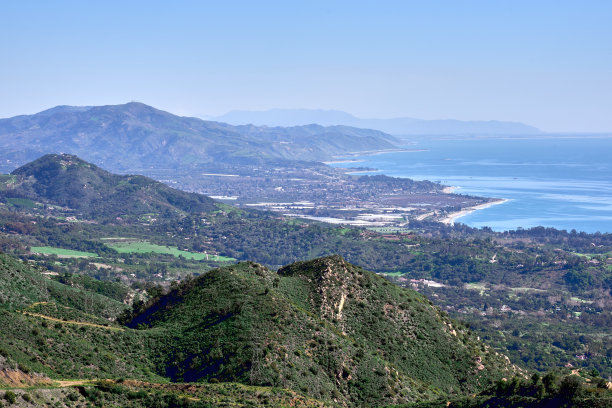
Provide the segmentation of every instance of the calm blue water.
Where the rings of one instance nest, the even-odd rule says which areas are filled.
[[[334,164],[338,167],[370,167],[380,169],[383,175],[437,181],[447,185],[459,187],[455,193],[511,199],[509,202],[474,212],[456,221],[475,227],[488,226],[498,231],[539,226],[554,227],[560,229],[590,232],[612,232],[612,138],[577,138],[466,140],[418,140],[406,148],[426,150],[417,152],[400,152],[358,157],[359,163]]]

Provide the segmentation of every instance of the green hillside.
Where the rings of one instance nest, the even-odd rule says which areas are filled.
[[[64,154],[59,155],[48,154],[15,170],[12,174],[15,178],[5,185],[3,195],[7,204],[16,199],[29,200],[69,208],[77,211],[76,216],[100,219],[121,216],[138,220],[140,216],[148,215],[152,218],[162,216],[171,218],[183,213],[198,213],[216,210],[215,201],[205,196],[180,191],[143,176],[123,176],[110,173],[82,160],[75,156]]]
[[[38,271],[27,265],[5,254],[0,254],[0,308],[8,310],[23,309],[37,302],[53,302],[85,312],[95,311],[97,315],[106,318],[114,318],[126,307],[123,303],[90,291],[81,289],[77,287],[65,285],[44,276]]]
[[[0,398],[16,406],[49,405],[64,407],[92,405],[97,406],[161,407],[270,406],[380,406],[417,403],[426,406],[476,406],[480,403],[515,405],[554,401],[589,403],[602,408],[610,400],[605,381],[595,373],[579,376],[531,380],[505,358],[482,344],[463,326],[448,318],[418,293],[395,286],[379,276],[352,265],[337,256],[292,264],[275,272],[251,261],[221,268],[171,286],[167,294],[158,294],[145,303],[135,302],[130,313],[123,304],[104,295],[121,299],[127,295],[120,283],[96,283],[89,278],[76,276],[49,276],[7,255],[0,253],[0,390]],[[112,319],[120,310],[124,310],[119,320],[128,324],[123,326]]]
[[[516,369],[504,358],[482,345],[464,328],[458,326],[417,293],[392,285],[382,278],[347,263],[341,257],[331,257],[292,265],[280,270],[278,274],[255,263],[244,263],[215,270],[177,286],[166,295],[153,300],[139,308],[129,320],[128,326],[152,333],[151,349],[158,368],[174,381],[227,381],[295,389],[316,398],[346,404],[374,404],[418,401],[442,395],[477,391],[502,376],[514,375]]]
[[[0,325],[2,332],[0,339],[0,373],[18,373],[17,377],[36,373],[40,376],[57,379],[70,378],[113,378],[123,375],[139,378],[157,378],[138,357],[142,356],[144,340],[139,334],[130,332],[112,322],[118,313],[128,307],[123,303],[85,289],[84,285],[75,285],[76,279],[64,284],[46,277],[38,271],[4,254],[0,254]],[[0,385],[12,377],[7,375],[4,379],[0,375]]]

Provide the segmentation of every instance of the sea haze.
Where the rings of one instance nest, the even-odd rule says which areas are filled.
[[[416,150],[355,157],[355,162],[334,164],[338,167],[367,167],[379,169],[381,174],[422,180],[426,179],[457,187],[456,193],[510,199],[506,203],[479,210],[456,220],[473,227],[488,226],[497,231],[544,226],[560,229],[590,232],[612,232],[612,136],[602,137],[554,136],[556,137],[459,140],[410,139],[408,148]]]

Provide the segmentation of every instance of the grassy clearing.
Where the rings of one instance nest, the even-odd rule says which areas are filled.
[[[486,284],[484,283],[474,282],[472,283],[465,283],[465,285],[466,289],[481,290],[486,290],[488,289]]]
[[[402,271],[394,271],[392,272],[385,272],[380,274],[386,276],[398,277],[402,276],[406,273]]]
[[[510,291],[515,292],[547,292],[544,290],[535,288],[525,287],[517,287],[513,288],[508,288]]]
[[[34,201],[28,199],[20,198],[7,198],[6,201],[11,205],[16,207],[29,208],[34,208],[36,204],[35,203]]]
[[[571,297],[570,299],[575,302],[583,303],[588,304],[594,303],[592,302],[594,301],[590,301],[586,300],[576,297]]]
[[[116,249],[120,253],[153,253],[168,254],[177,257],[181,256],[187,259],[200,260],[206,260],[220,262],[231,262],[236,260],[232,258],[201,253],[197,253],[180,250],[176,247],[156,245],[146,241],[132,241],[130,242],[115,242],[107,244],[110,248]]]
[[[90,252],[79,251],[52,247],[40,246],[38,247],[31,247],[31,252],[39,254],[50,255],[56,255],[62,257],[76,257],[74,258],[83,257],[98,257],[98,254]]]
[[[481,297],[482,296],[483,296],[488,289],[487,285],[483,283],[474,282],[472,283],[465,283],[464,285],[465,289],[474,290],[478,290]]]

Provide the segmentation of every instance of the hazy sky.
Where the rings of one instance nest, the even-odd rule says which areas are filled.
[[[234,109],[309,108],[345,110],[360,117],[390,117],[405,116],[429,119],[451,118],[468,120],[487,119],[521,121],[549,131],[612,131],[612,1],[513,0],[459,1],[314,1],[245,1],[16,1],[0,0],[0,118],[35,112],[57,105],[101,105],[140,101],[171,112],[186,115],[221,114]]]

